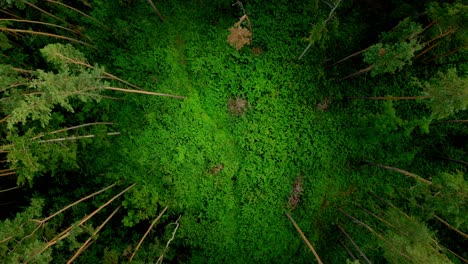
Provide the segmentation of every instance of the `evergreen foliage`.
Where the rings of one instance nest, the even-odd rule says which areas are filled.
[[[348,1],[231,1],[22,1],[0,0],[0,263],[164,263],[309,263],[312,259],[325,263],[463,263],[468,257],[465,247],[468,231],[466,166],[468,161],[466,47],[467,4],[458,0],[448,2]]]

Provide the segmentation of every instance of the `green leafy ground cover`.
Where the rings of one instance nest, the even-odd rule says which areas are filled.
[[[416,263],[425,262],[425,256],[432,254],[430,240],[433,230],[443,230],[440,242],[460,253],[464,247],[452,241],[453,235],[432,218],[436,212],[466,232],[466,203],[463,199],[446,207],[443,199],[457,199],[443,191],[451,188],[463,194],[465,166],[439,158],[446,157],[463,160],[467,149],[464,124],[434,122],[430,104],[420,98],[416,100],[368,100],[372,97],[424,96],[425,81],[448,71],[450,65],[433,68],[420,63],[410,67],[412,53],[394,74],[388,74],[387,63],[396,56],[388,56],[378,63],[380,72],[342,81],[338,80],[369,65],[361,57],[331,68],[332,63],[358,50],[373,45],[388,32],[412,10],[398,1],[391,1],[392,13],[381,16],[382,3],[368,6],[362,3],[343,2],[337,19],[325,2],[283,1],[276,2],[254,1],[244,4],[253,27],[252,43],[238,51],[227,42],[228,30],[244,13],[230,2],[181,1],[156,4],[166,18],[162,23],[146,2],[95,0],[90,14],[116,30],[108,33],[67,9],[53,7],[67,18],[89,26],[82,31],[92,39],[97,49],[81,47],[89,63],[102,66],[108,71],[148,91],[186,96],[183,100],[134,94],[116,95],[110,91],[104,94],[118,100],[103,100],[98,104],[72,103],[79,113],[54,112],[51,127],[98,120],[115,122],[112,128],[95,128],[86,131],[97,135],[96,139],[81,140],[71,147],[69,162],[47,173],[47,166],[34,180],[35,192],[29,196],[46,197],[45,201],[34,199],[29,209],[38,219],[40,214],[49,215],[110,182],[118,182],[120,187],[136,184],[121,200],[123,208],[100,234],[100,238],[78,258],[77,263],[116,263],[127,260],[150,223],[167,206],[168,210],[138,252],[134,262],[153,263],[161,255],[167,242],[172,241],[165,258],[175,263],[308,263],[314,258],[284,214],[290,213],[326,263],[344,263],[349,257],[337,241],[344,239],[337,228],[337,223],[346,229],[369,258],[377,262],[402,261],[397,252],[411,253]],[[85,237],[81,231],[91,232],[106,218],[100,214],[53,250],[46,251],[37,262],[66,262]],[[45,227],[44,237],[50,239],[64,226],[68,226],[108,200],[110,196],[99,196],[54,219]],[[430,189],[411,178],[369,165],[368,161],[391,165],[411,171],[447,189]],[[16,222],[3,222],[2,238],[18,225],[23,237],[34,224],[22,225],[28,218],[28,211],[16,217]],[[400,214],[387,210],[388,205],[375,198],[371,193],[386,197],[404,211],[415,215],[415,221],[405,225]],[[342,209],[374,227],[390,241],[390,246],[338,211]],[[57,157],[66,146],[54,152],[37,144],[41,162],[61,163]],[[363,207],[394,223],[399,228],[396,232],[365,211]],[[455,112],[449,107],[441,107],[453,119],[466,120],[466,111]],[[43,239],[33,237],[24,251],[29,254]],[[21,60],[26,51],[17,48],[10,55]],[[30,42],[42,49],[46,41],[39,37]],[[174,223],[181,216],[175,240],[171,240]],[[120,131],[120,136],[111,138],[104,136],[109,131]],[[419,232],[422,236],[401,236],[401,230],[407,233]],[[392,51],[391,46],[375,45],[374,50],[381,52],[382,47]],[[458,66],[458,75],[466,74],[465,64]],[[298,60],[305,47],[313,41],[305,56]],[[126,86],[116,81],[107,79],[112,86]],[[444,262],[445,258],[435,254],[433,260]],[[28,54],[39,64],[46,64],[43,60]],[[454,60],[466,56],[465,52],[454,56]],[[374,61],[383,57],[374,51]],[[432,204],[430,208],[421,208],[422,203]],[[16,252],[11,259],[22,259]],[[11,250],[2,246],[0,253]],[[451,254],[451,261],[459,261]]]
[[[191,18],[199,16],[198,10],[185,9],[174,11],[163,24],[136,36],[154,39],[142,54],[139,46],[131,47],[116,59],[116,63],[131,61],[128,56],[138,61],[138,67],[153,69],[156,80],[150,82],[158,91],[177,93],[188,97],[183,102],[169,99],[131,96],[126,104],[132,104],[121,112],[119,124],[125,124],[127,137],[119,139],[120,163],[111,167],[114,177],[136,182],[143,187],[134,190],[124,204],[130,211],[123,223],[130,226],[141,220],[150,220],[163,206],[169,205],[171,214],[182,214],[179,243],[202,249],[194,252],[191,260],[195,262],[206,260],[213,262],[230,261],[241,263],[248,261],[275,262],[302,261],[308,257],[284,214],[296,177],[303,177],[304,200],[297,211],[305,230],[309,231],[312,239],[317,235],[318,224],[311,223],[327,196],[336,191],[347,182],[343,167],[347,158],[343,150],[345,138],[334,118],[334,113],[319,110],[314,106],[317,99],[311,95],[323,75],[322,70],[290,62],[295,59],[273,44],[256,55],[248,48],[237,52],[226,42],[227,32],[222,26],[200,25],[180,18]],[[251,104],[243,117],[229,112],[228,101],[237,97],[244,98]],[[212,172],[218,165],[224,168],[218,172]],[[304,67],[308,67],[311,71],[304,73]],[[300,48],[302,43],[296,43],[295,47]],[[121,66],[131,68],[132,64]]]

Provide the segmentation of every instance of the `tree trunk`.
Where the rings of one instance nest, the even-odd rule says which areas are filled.
[[[155,219],[151,224],[143,236],[140,240],[137,246],[134,251],[129,260],[131,262],[133,258],[136,254],[138,250],[142,244],[144,240],[151,230],[155,224],[159,221],[162,216],[166,211],[168,208],[168,206],[166,206],[162,211]]]
[[[372,68],[376,65],[374,64],[373,64],[368,67],[360,70],[343,78],[342,78],[337,81],[341,81],[360,75],[366,73],[372,70]]]
[[[96,238],[96,236],[99,232],[105,225],[118,211],[122,206],[118,206],[106,219],[85,242],[77,251],[70,260],[68,260],[67,264],[73,263],[73,262],[90,244],[92,239]]]
[[[367,264],[372,264],[372,263],[362,251],[354,241],[342,227],[338,224],[337,226],[338,228],[345,236],[351,243],[354,247],[359,253],[364,260],[365,260]]]
[[[305,243],[309,248],[312,252],[316,259],[319,264],[323,264],[323,263],[314,248],[308,240],[304,234],[296,223],[294,219],[286,212],[285,213],[286,215],[293,225],[298,233],[299,233],[301,237]]]
[[[79,43],[97,50],[97,48],[85,42],[75,39],[59,35],[48,33],[36,31],[28,30],[15,29],[5,28],[0,28],[0,31],[10,32],[19,33],[25,33],[29,34],[45,36],[68,40],[74,42]]]
[[[423,183],[430,185],[432,185],[432,182],[425,179],[417,175],[404,170],[389,166],[383,165],[380,164],[367,161],[364,161],[364,163],[374,166],[392,171],[394,171],[404,175],[412,178]]]
[[[389,96],[382,96],[372,97],[361,96],[357,97],[348,97],[348,99],[360,99],[379,100],[411,100],[426,99],[430,99],[430,96]]]
[[[354,53],[338,61],[331,65],[327,66],[328,67],[332,67],[345,61],[366,51],[371,47],[368,47],[364,49]]]
[[[452,230],[454,231],[466,239],[468,239],[468,235],[456,228],[451,225],[447,222],[443,220],[443,219],[436,215],[434,215],[435,218],[442,223],[447,227]]]
[[[74,30],[61,26],[55,24],[38,21],[29,20],[21,19],[0,19],[0,21],[10,21],[24,23],[37,24],[49,26],[58,28],[71,32],[75,34],[77,34]]]
[[[79,10],[75,8],[60,2],[55,1],[51,0],[46,0],[47,2],[63,6],[78,13],[91,20],[97,23],[106,30],[111,32],[115,32],[114,31],[96,19]]]
[[[134,183],[118,194],[113,197],[94,211],[90,214],[86,216],[76,224],[72,225],[53,238],[49,241],[47,242],[46,246],[39,250],[34,252],[30,255],[28,260],[25,262],[29,262],[32,259],[37,255],[42,253],[46,250],[60,241],[68,237],[76,226],[81,226],[85,223],[96,214],[119,197],[135,186],[135,183]]]
[[[157,14],[158,16],[161,20],[162,21],[166,20],[165,19],[161,14],[154,4],[152,0],[148,0],[148,2],[152,7]]]

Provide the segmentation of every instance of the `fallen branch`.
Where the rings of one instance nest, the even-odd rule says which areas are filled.
[[[145,233],[143,237],[142,237],[130,258],[129,261],[132,261],[133,258],[142,244],[144,240],[149,233],[153,227],[160,219],[167,209],[168,207],[167,205],[163,210],[152,223]]]

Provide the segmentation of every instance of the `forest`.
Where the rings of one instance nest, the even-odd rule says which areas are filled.
[[[468,5],[466,1],[344,0],[191,0],[160,1],[156,0],[0,0],[0,263],[351,263],[416,263],[421,264],[468,263],[468,77]]]

